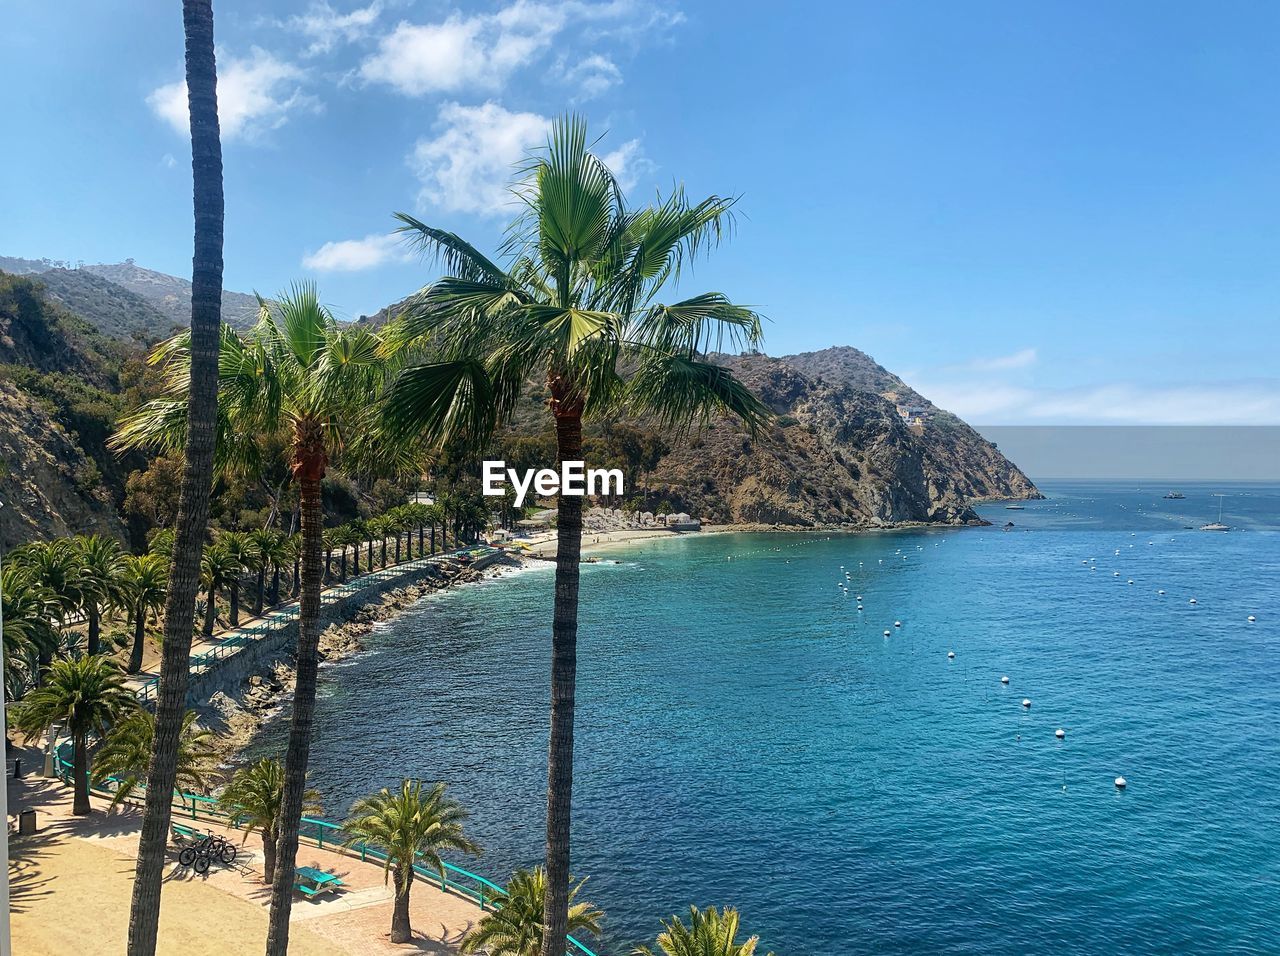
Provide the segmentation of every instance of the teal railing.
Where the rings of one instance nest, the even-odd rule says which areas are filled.
[[[486,878],[445,861],[441,872],[416,864],[413,871],[424,880],[439,886],[442,892],[453,893],[469,899],[483,910],[501,909],[501,899],[507,895],[502,887]],[[356,857],[365,862],[372,860],[384,864],[388,856],[382,850],[359,841],[353,842],[340,825],[318,818],[302,816],[298,835],[311,841],[319,848],[329,847],[332,851]],[[219,811],[216,798],[175,790],[174,814],[193,821],[208,819],[236,829],[241,829],[241,820]],[[71,761],[71,741],[66,741],[55,748],[54,769],[65,783],[71,786],[73,779],[73,765]],[[591,949],[570,935],[568,941],[575,956],[598,956]],[[90,785],[90,790],[104,796],[114,796],[114,791],[110,785],[119,782],[117,777],[109,777],[106,786]]]

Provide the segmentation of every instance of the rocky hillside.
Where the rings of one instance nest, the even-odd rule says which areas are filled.
[[[104,309],[88,303],[83,311],[72,306],[73,310],[102,325],[102,331],[115,337],[152,341],[170,334],[176,326],[189,327],[191,284],[189,280],[137,266],[132,259],[112,264],[76,264],[46,259],[37,260],[0,256],[0,269],[15,275],[47,275],[49,290],[59,296],[100,298],[111,297],[144,303],[144,307],[127,316],[119,304],[111,304]],[[256,320],[258,308],[256,297],[249,294],[224,290],[222,300],[223,320],[238,328],[247,328]],[[119,287],[120,293],[111,293],[106,283]]]
[[[31,538],[83,532],[106,532],[123,536],[125,529],[117,514],[125,470],[131,464],[108,453],[104,443],[117,413],[121,386],[119,374],[128,357],[122,348],[47,297],[42,287],[33,280],[0,273],[0,502],[0,545],[6,547]]]
[[[962,523],[977,520],[969,503],[982,498],[1023,498],[1040,496],[1032,481],[959,419],[931,407],[920,419],[904,420],[898,402],[880,393],[879,386],[891,385],[900,400],[909,394],[913,412],[920,397],[856,349],[835,349],[816,354],[828,367],[822,376],[806,373],[789,358],[778,359],[760,355],[718,358],[766,401],[777,417],[762,435],[752,438],[733,422],[721,421],[709,430],[673,445],[647,480],[654,494],[665,496],[672,505],[709,520],[789,525],[844,524],[875,527],[908,522]],[[800,365],[814,365],[820,360],[800,356]]]

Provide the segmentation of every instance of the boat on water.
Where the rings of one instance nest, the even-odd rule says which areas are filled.
[[[1010,504],[1005,506],[1006,510],[1025,510],[1025,506],[1020,504]]]
[[[1185,495],[1179,491],[1171,491],[1162,496],[1168,500],[1181,500],[1185,499]]]
[[[1216,521],[1201,526],[1199,530],[1206,531],[1224,532],[1230,530],[1229,526],[1223,523],[1222,519],[1223,515],[1223,500],[1225,496],[1219,494],[1220,504],[1219,515]]]

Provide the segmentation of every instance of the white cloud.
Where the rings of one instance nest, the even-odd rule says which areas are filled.
[[[612,60],[601,54],[592,54],[583,59],[571,64],[562,59],[559,66],[566,83],[578,89],[575,100],[584,100],[593,98],[602,94],[622,81],[621,71]]]
[[[592,39],[625,35],[679,23],[681,16],[662,12],[636,0],[616,0],[594,3],[583,0],[516,0],[495,12],[470,15],[455,12],[442,21],[420,24],[402,21],[380,40],[378,50],[362,62],[358,73],[366,82],[387,84],[407,97],[472,89],[498,91],[517,70],[532,65],[548,53],[559,36],[571,29],[588,32]],[[597,95],[622,78],[616,65],[601,54],[592,54],[581,64],[560,69],[563,76],[583,71],[571,80],[587,95]]]
[[[530,149],[544,143],[551,121],[536,113],[510,111],[490,101],[482,106],[468,107],[448,102],[439,109],[436,137],[420,140],[408,160],[422,184],[419,201],[449,211],[494,215],[509,212],[514,200],[509,189],[515,165],[526,157]]]
[[[362,239],[327,242],[314,252],[305,255],[301,264],[305,268],[323,272],[361,271],[377,267],[388,262],[403,262],[410,258],[401,238],[395,234],[371,234]]]
[[[968,368],[980,371],[995,371],[1021,369],[1034,365],[1038,360],[1038,353],[1036,348],[1027,348],[1005,355],[976,359],[968,364]]]
[[[420,139],[407,161],[421,182],[419,203],[447,211],[471,213],[487,216],[509,214],[516,200],[510,189],[517,166],[536,148],[545,144],[552,120],[537,113],[510,111],[490,101],[479,107],[446,102],[439,110],[434,137]],[[641,176],[654,167],[643,155],[637,138],[600,157],[614,173],[624,191],[632,188]]]
[[[170,153],[165,153],[160,160],[161,165],[168,169],[172,169],[177,167],[178,163],[175,157]]]
[[[225,142],[239,138],[251,140],[265,132],[280,127],[297,111],[317,111],[321,106],[315,98],[304,93],[301,84],[307,75],[302,69],[255,46],[248,58],[238,58],[219,52],[217,97],[221,135]],[[189,123],[186,85],[184,80],[157,88],[148,97],[147,102],[156,114],[184,136],[188,135]]]
[[[382,11],[382,0],[376,0],[365,7],[357,8],[345,14],[337,12],[326,0],[319,0],[310,5],[305,13],[291,17],[285,24],[286,28],[299,33],[311,42],[305,55],[314,56],[330,52],[340,43],[353,43],[365,37],[377,21]]]

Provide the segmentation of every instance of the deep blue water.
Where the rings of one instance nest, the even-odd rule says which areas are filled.
[[[583,567],[573,865],[609,918],[601,953],[621,954],[659,930],[658,919],[695,903],[739,906],[745,927],[776,953],[1278,952],[1280,941],[1280,488],[1256,486],[1183,486],[1187,501],[1162,501],[1163,487],[1069,484],[1020,512],[988,505],[992,528],[857,535],[717,535],[654,542],[617,555],[622,563]],[[444,780],[472,812],[471,831],[488,851],[472,868],[498,879],[541,858],[552,571],[548,567],[427,599],[374,635],[368,653],[324,673],[311,772],[331,817],[340,818],[353,798],[408,774]],[[1225,491],[1226,535],[1189,530],[1218,515],[1213,491]]]

